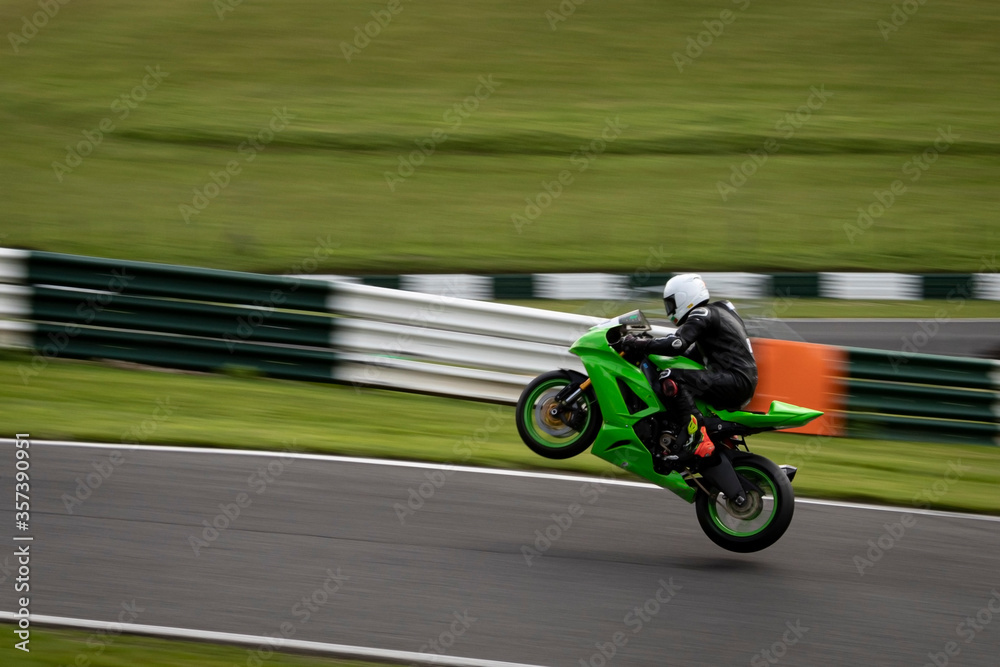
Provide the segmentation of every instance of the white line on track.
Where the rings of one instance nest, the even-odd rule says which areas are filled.
[[[264,650],[300,651],[356,659],[376,660],[425,665],[443,665],[455,667],[538,667],[526,664],[450,656],[290,639],[278,639],[270,637],[139,624],[110,622],[30,614],[29,620],[40,625],[55,626],[160,637],[250,646]],[[11,612],[0,612],[0,621],[17,621],[15,614]]]
[[[563,481],[586,482],[598,481],[602,484],[661,490],[659,486],[649,483],[592,476],[477,467],[439,463],[331,455],[275,451],[152,445],[139,445],[133,446],[121,444],[33,440],[32,445],[104,449],[136,449],[145,451],[190,453],[243,456],[280,457],[382,466],[440,470]],[[847,509],[889,512],[993,522],[1000,522],[1000,516],[953,512],[886,505],[879,505],[796,497],[796,504],[827,506]],[[14,443],[12,439],[0,439],[2,443]]]

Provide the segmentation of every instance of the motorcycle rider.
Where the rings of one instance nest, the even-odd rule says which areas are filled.
[[[710,294],[702,277],[697,274],[681,274],[671,278],[664,287],[663,297],[668,319],[679,328],[672,334],[661,338],[638,337],[631,334],[622,339],[622,348],[627,351],[668,356],[685,356],[702,364],[705,369],[669,369],[661,372],[653,387],[663,398],[671,420],[660,442],[672,449],[704,456],[712,452],[704,432],[705,420],[695,406],[695,399],[699,398],[719,409],[739,409],[746,405],[753,396],[758,380],[756,363],[743,321],[729,301],[709,302]]]

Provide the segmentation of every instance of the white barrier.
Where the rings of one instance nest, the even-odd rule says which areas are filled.
[[[12,318],[15,319],[27,319],[31,317],[31,298],[32,292],[31,288],[21,285],[14,285],[0,284],[0,319]]]
[[[628,277],[624,275],[601,273],[585,273],[571,274],[549,273],[538,273],[533,275],[537,285],[537,298],[572,300],[576,299],[587,300],[615,300],[627,298],[629,293]]]
[[[603,319],[517,306],[396,290],[358,284],[336,283],[332,287],[327,306],[327,312],[360,319],[382,321],[434,329],[567,346]]]
[[[413,358],[462,367],[476,368],[521,374],[535,374],[541,369],[572,368],[582,371],[583,367],[578,357],[569,353],[565,346],[554,345],[460,332],[431,329],[399,324],[339,318],[333,331],[331,345],[334,349],[354,353],[375,354],[391,357]]]
[[[22,321],[31,318],[31,289],[21,285],[0,284],[0,348],[13,348],[30,347],[35,326],[32,322]],[[0,260],[0,268],[5,264]]]
[[[4,248],[0,248],[0,283],[26,284],[28,273],[28,260],[31,252],[23,250]]]
[[[713,298],[740,299],[764,299],[770,296],[771,275],[740,272],[702,272],[701,275]]]
[[[35,325],[29,322],[23,322],[0,319],[0,348],[30,348],[32,345],[32,340],[35,329]]]
[[[491,300],[493,296],[493,279],[486,276],[463,274],[408,274],[400,276],[400,289],[434,295],[443,295],[462,298],[482,300]]]
[[[331,286],[328,311],[339,316],[331,336],[331,347],[341,352],[335,379],[349,384],[399,389],[514,404],[526,383],[540,373],[562,368],[584,371],[582,362],[567,349],[587,330],[604,319],[523,307],[352,284],[338,283]],[[652,334],[662,336],[671,333],[673,329],[656,326]]]
[[[990,300],[1000,300],[1000,273],[982,273],[974,275],[975,294],[976,298]]]
[[[820,296],[824,298],[845,299],[891,300],[919,300],[922,296],[922,278],[918,275],[891,273],[859,273],[825,272],[820,274]]]

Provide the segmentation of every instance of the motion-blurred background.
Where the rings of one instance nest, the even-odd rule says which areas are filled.
[[[705,2],[430,2],[370,3],[293,0],[279,3],[195,0],[150,4],[124,1],[55,4],[57,13],[32,31],[37,2],[3,2],[0,17],[5,33],[0,134],[5,244],[67,252],[257,271],[284,272],[320,234],[341,244],[332,270],[394,273],[462,271],[634,270],[648,244],[669,246],[675,269],[979,271],[980,256],[997,242],[995,207],[998,48],[996,11],[990,2],[925,2],[895,30],[892,3]],[[898,178],[909,187],[864,233],[852,237],[844,228]],[[573,183],[520,232],[512,221],[563,170],[571,170]],[[957,140],[915,181],[901,170],[950,127]],[[232,159],[242,170],[207,206],[186,218],[183,211]],[[287,110],[289,121],[252,161],[237,146],[267,127],[276,109]],[[734,191],[719,192],[752,151],[761,152],[770,137],[779,149]],[[570,157],[600,137],[607,121],[618,119],[622,130],[585,169]],[[436,130],[447,136],[403,182],[386,182]],[[105,118],[113,125],[85,157],[86,132],[93,138]],[[79,166],[68,166],[67,152],[81,154]],[[495,82],[495,92],[481,87],[481,76]]]
[[[755,293],[735,300],[758,336],[984,359],[998,355],[996,288],[1000,162],[1000,11],[988,0],[792,2],[788,1],[514,0],[264,1],[4,0],[0,16],[0,247],[263,273],[352,276],[395,287],[401,274],[488,275],[599,272],[631,277],[632,292],[543,300],[511,294],[496,300],[583,315],[611,316],[637,306],[662,315],[650,273],[721,272],[815,276],[818,272],[890,272],[918,276],[943,274],[941,286],[894,299],[830,299],[819,290]],[[0,361],[3,431],[37,438],[277,449],[454,462],[458,445],[488,424],[499,423],[460,463],[596,473],[607,469],[591,456],[560,462],[537,458],[518,442],[510,407],[343,385],[279,380],[232,368],[221,374],[166,372],[124,363],[71,360],[8,348]],[[754,449],[772,458],[797,458],[801,495],[987,513],[1000,513],[1000,462],[989,446],[891,440],[761,435]],[[242,664],[246,656],[193,654],[193,649],[134,647],[123,638],[94,664],[118,651],[121,664]],[[87,636],[51,632],[48,658],[10,654],[14,664],[69,664]],[[978,416],[962,417],[996,430],[994,378],[974,387]],[[969,468],[944,492],[919,495],[942,477],[941,462],[957,458]],[[841,639],[828,640],[858,665],[885,648]],[[539,661],[570,665],[591,654],[541,651]],[[727,643],[713,665],[752,658]],[[271,603],[249,598],[233,609],[256,609],[267,620]],[[502,659],[506,652],[488,643],[465,654]],[[909,645],[892,659],[922,659],[922,647]],[[434,594],[416,587],[416,610]],[[578,642],[591,652],[603,630]],[[62,515],[59,487],[46,500]],[[365,626],[348,639],[374,642]],[[505,610],[524,602],[498,597]],[[406,649],[397,634],[387,644]]]

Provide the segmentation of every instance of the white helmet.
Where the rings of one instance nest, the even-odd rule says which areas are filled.
[[[673,324],[678,324],[693,309],[708,302],[710,298],[709,292],[705,283],[701,276],[697,274],[681,274],[673,277],[665,284],[663,297],[667,315]]]

